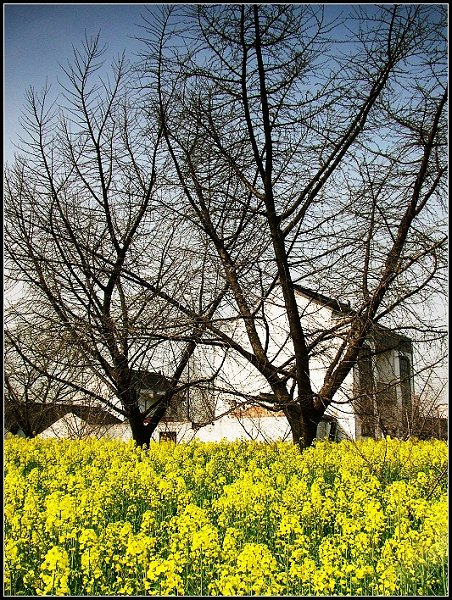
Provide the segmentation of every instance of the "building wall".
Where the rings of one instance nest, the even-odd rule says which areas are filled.
[[[156,429],[152,437],[152,441],[159,441],[161,437],[171,433],[175,433],[177,443],[184,442],[189,442],[195,439],[205,442],[217,442],[223,440],[233,441],[238,440],[253,440],[265,442],[281,440],[292,440],[290,428],[285,417],[274,417],[270,416],[256,417],[245,417],[225,416],[199,429],[193,429],[191,423],[174,421],[161,422]],[[132,439],[131,430],[127,423],[113,426],[105,433],[105,438],[128,440]],[[321,422],[318,429],[318,439],[328,438],[330,431],[330,423]],[[339,430],[338,439],[346,437],[345,431]]]
[[[290,430],[285,417],[267,416],[248,418],[228,415],[217,418],[231,408],[230,398],[241,400],[239,396],[215,393],[215,414],[211,424],[195,430],[190,421],[176,421],[160,423],[152,439],[159,440],[161,434],[175,433],[177,441],[188,441],[195,438],[206,441],[245,439],[267,440],[276,439],[291,439]],[[393,336],[388,332],[369,338],[368,343],[371,354],[367,378],[372,380],[371,391],[375,414],[384,414],[391,434],[396,435],[402,412],[403,401],[401,387],[397,382],[400,377],[400,352],[410,357],[410,343],[399,336]],[[262,393],[271,393],[271,389],[262,375],[237,353],[231,350],[225,356],[222,348],[209,348],[198,359],[196,376],[209,374],[222,364],[221,372],[217,383],[221,387],[257,398]],[[338,437],[348,437],[354,439],[363,435],[377,436],[387,433],[378,426],[378,417],[371,433],[364,428],[368,426],[359,414],[356,400],[357,386],[363,385],[358,366],[350,372],[335,397],[335,401],[328,409],[326,414],[334,417],[338,424]],[[274,358],[274,364],[282,366],[293,353],[293,348],[287,334],[289,328],[281,298],[276,291],[265,306],[266,328],[262,325],[259,331],[263,345],[268,344],[269,355]],[[338,320],[343,315],[303,294],[298,294],[297,299],[307,335],[315,336],[319,332],[338,324]],[[341,343],[341,337],[337,336],[319,345],[317,354],[310,361],[312,386],[314,391],[318,391],[323,383],[326,369]],[[130,428],[126,423],[109,427],[97,434],[126,440],[131,438]],[[59,422],[52,427],[53,435],[63,437],[68,436],[71,429],[81,429],[81,422],[70,425]],[[233,325],[235,338],[247,347],[246,335],[242,325],[236,321]],[[329,425],[324,423],[319,426],[318,437],[329,437]]]
[[[387,435],[398,437],[406,426],[407,415],[411,411],[414,386],[412,375],[412,344],[409,339],[388,330],[381,329],[376,331],[367,339],[359,360],[354,369],[355,379],[354,387],[356,400],[356,411],[357,415],[355,437],[363,436],[380,437]],[[401,367],[401,360],[405,360],[404,373]]]
[[[91,425],[71,412],[54,423],[40,434],[40,437],[47,438],[76,439],[82,439],[88,437],[94,437],[98,438],[109,437],[116,437],[114,430],[110,436],[110,430],[119,425]],[[120,424],[117,431],[120,433],[119,437],[123,437],[130,440],[124,430],[124,424]],[[127,424],[129,430],[130,428]]]
[[[263,345],[268,344],[268,355],[273,358],[276,365],[283,365],[293,354],[293,346],[287,334],[289,329],[282,299],[276,291],[268,301],[265,308],[265,319],[267,327],[261,325],[259,332]],[[230,351],[225,359],[218,382],[219,386],[243,393],[256,398],[262,393],[271,393],[271,389],[264,377],[242,357],[236,353]],[[301,294],[297,294],[297,300],[307,334],[314,336],[319,332],[337,325],[338,314],[329,307]],[[356,417],[349,401],[353,396],[353,385],[354,375],[352,371],[347,377],[335,398],[336,402],[327,410],[327,414],[336,417],[345,436],[356,437]],[[319,346],[319,351],[310,361],[310,375],[314,392],[318,392],[323,384],[327,367],[340,346],[341,340],[337,336]],[[219,394],[216,411],[217,416],[230,408],[229,397],[239,402],[241,397]],[[236,324],[235,336],[245,344],[245,332]],[[285,426],[287,421],[283,418]]]
[[[286,419],[279,417],[243,418],[239,418],[231,416],[225,416],[212,423],[197,430],[193,430],[189,424],[185,424],[169,423],[160,425],[153,439],[158,440],[160,433],[169,430],[177,431],[177,441],[189,441],[196,438],[201,441],[210,442],[225,440],[231,441],[239,439],[262,441],[272,441],[290,439],[290,430]]]

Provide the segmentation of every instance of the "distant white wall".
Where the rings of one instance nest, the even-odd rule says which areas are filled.
[[[155,431],[152,439],[159,441],[160,432],[174,431],[177,435],[177,442],[187,442],[195,438],[202,441],[211,442],[219,441],[223,439],[233,441],[238,439],[264,441],[291,440],[292,438],[289,425],[285,417],[277,417],[267,416],[250,418],[246,417],[240,419],[234,416],[224,416],[213,423],[197,430],[193,430],[190,423],[181,423],[173,422],[161,423]],[[338,439],[349,438],[355,439],[355,417],[352,411],[344,417],[342,414],[338,419]],[[330,431],[330,423],[323,421],[318,426],[317,435],[318,439],[328,438]],[[333,414],[330,409],[327,414]]]
[[[153,441],[159,441],[161,433],[175,432],[177,442],[188,442],[194,439],[207,442],[217,442],[223,440],[253,440],[266,442],[291,439],[290,427],[285,417],[264,416],[260,417],[247,417],[223,416],[211,424],[195,430],[190,422],[161,422],[156,429],[152,437]],[[49,438],[61,438],[76,439],[91,436],[107,439],[120,439],[126,441],[132,439],[131,428],[127,422],[105,427],[98,427],[94,430],[90,429],[85,421],[74,415],[59,420],[46,430],[40,434],[40,437]],[[339,438],[350,436],[354,437],[353,432],[346,419],[339,420],[340,433]],[[318,439],[327,438],[330,431],[330,423],[320,422],[318,429]]]
[[[61,418],[50,426],[40,434],[40,437],[47,438],[73,438],[74,431],[79,430],[83,430],[84,421],[72,413]]]
[[[195,437],[202,441],[218,441],[222,439],[231,440],[244,439],[262,441],[271,441],[282,440],[290,438],[290,429],[286,419],[279,417],[271,417],[239,418],[230,416],[226,416],[219,419],[212,424],[204,427],[198,430]],[[190,434],[187,430],[181,437],[181,440],[189,439]]]
[[[125,424],[120,424],[118,431],[109,431],[118,425],[92,425],[72,413],[69,413],[54,423],[41,433],[39,437],[48,438],[77,439],[82,439],[88,437],[94,437],[98,438],[109,437],[121,437],[125,435]],[[127,429],[131,428],[127,424]],[[123,439],[131,439],[126,437]]]

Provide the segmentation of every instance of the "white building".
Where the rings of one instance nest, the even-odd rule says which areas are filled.
[[[265,379],[240,355],[229,351],[226,355],[217,349],[204,359],[204,369],[214,371],[221,363],[221,370],[217,377],[218,386],[210,392],[188,389],[183,398],[179,395],[152,435],[154,440],[171,439],[177,442],[188,441],[194,438],[204,441],[251,439],[264,441],[291,438],[290,428],[282,412],[278,413],[266,411],[259,402],[272,392]],[[403,435],[412,406],[413,378],[411,339],[381,327],[375,327],[364,344],[359,360],[347,377],[317,429],[317,437],[333,439]],[[306,288],[296,287],[299,308],[308,342],[315,345],[310,364],[313,392],[320,390],[328,366],[341,342],[341,335],[347,332],[350,316],[354,315],[348,303],[343,303]],[[48,437],[80,437],[90,435],[128,440],[131,436],[130,426],[100,408],[87,410],[80,407],[65,407],[57,406],[38,413],[43,423],[35,425],[38,434]],[[281,299],[276,292],[267,302],[260,323],[260,333],[263,344],[268,346],[268,354],[277,366],[285,364],[293,355],[284,308]],[[162,374],[135,371],[135,384],[141,388],[140,400],[142,410],[152,408],[166,391],[169,382]],[[235,325],[234,338],[247,347],[246,335],[239,325]],[[197,366],[198,377],[203,367]],[[218,392],[218,388],[229,391]]]
[[[95,437],[99,438],[110,435],[110,429],[119,426],[119,431],[128,427],[120,419],[102,407],[96,406],[91,403],[80,404],[74,403],[44,403],[34,402],[29,404],[6,401],[4,408],[4,437],[8,432],[21,437],[32,436],[38,436],[48,438],[80,439],[86,437]]]
[[[413,389],[412,346],[410,339],[381,327],[375,327],[366,341],[357,364],[347,377],[318,427],[317,438],[340,439],[346,437],[354,439],[364,436],[374,437],[402,435],[411,407]],[[283,414],[265,411],[256,402],[271,391],[265,379],[240,356],[230,352],[223,363],[220,375],[221,387],[231,389],[234,394],[216,393],[211,406],[211,415],[200,419],[199,397],[188,397],[183,406],[168,412],[153,435],[153,439],[169,438],[179,442],[196,438],[204,441],[233,440],[238,438],[264,440],[291,439],[289,424]],[[296,287],[299,308],[309,343],[317,341],[310,363],[313,391],[320,391],[327,368],[341,341],[341,335],[347,331],[349,318],[353,313],[348,303],[343,303],[306,288]],[[276,293],[267,303],[262,323],[262,341],[268,344],[268,352],[278,366],[284,364],[293,355],[284,308]],[[245,333],[237,327],[234,338],[246,345]],[[235,404],[238,393],[249,400],[246,405]],[[209,424],[199,427],[200,421]],[[211,357],[209,361],[212,365],[216,361]]]

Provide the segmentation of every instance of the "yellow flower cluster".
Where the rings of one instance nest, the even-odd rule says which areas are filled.
[[[149,449],[139,449],[131,442],[91,440],[10,439],[5,440],[4,513],[5,595],[157,595],[291,596],[372,595],[447,595],[447,513],[446,442],[400,441],[319,442],[301,454],[291,443],[234,442],[174,444],[153,442]]]

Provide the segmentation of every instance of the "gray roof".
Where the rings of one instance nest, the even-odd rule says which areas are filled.
[[[160,373],[152,372],[144,370],[132,370],[131,381],[132,385],[136,386],[140,389],[148,389],[156,391],[164,391],[168,390],[171,386],[171,381],[166,377]]]
[[[77,404],[55,403],[50,404],[40,403],[33,403],[29,404],[21,403],[6,402],[4,409],[4,426],[7,431],[15,432],[19,429],[33,431],[38,435],[66,415],[71,413],[83,420],[90,425],[109,425],[118,424],[123,421],[110,412],[99,406]]]
[[[294,290],[308,297],[316,300],[325,306],[329,307],[338,312],[342,312],[349,313],[353,312],[349,302],[342,302],[336,299],[327,296],[309,288],[298,285],[294,285]]]

